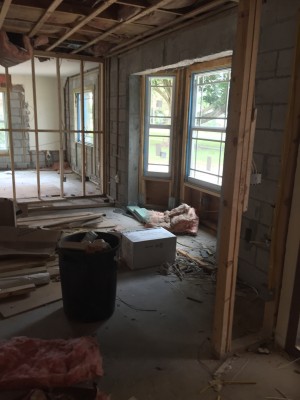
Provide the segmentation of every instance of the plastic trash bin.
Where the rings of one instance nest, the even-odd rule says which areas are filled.
[[[66,241],[73,242],[81,242],[86,232],[69,235],[63,238],[59,243],[58,248],[63,304],[64,312],[69,319],[85,322],[90,322],[107,319],[113,314],[115,307],[116,292],[117,272],[117,264],[115,258],[120,242],[119,237],[109,233],[97,232],[97,239],[103,239],[110,245],[110,249],[88,253],[84,250],[62,248],[62,244]]]

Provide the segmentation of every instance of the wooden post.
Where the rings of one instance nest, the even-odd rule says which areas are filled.
[[[81,137],[82,150],[81,153],[82,157],[81,164],[82,184],[82,188],[83,196],[87,195],[86,194],[86,172],[85,167],[86,169],[85,163],[86,165],[85,148],[85,130],[84,123],[85,125],[84,114],[84,65],[83,61],[80,61],[80,85],[81,101],[80,105],[81,115],[81,133],[80,131]]]
[[[246,188],[248,157],[253,102],[258,41],[260,26],[261,0],[240,0],[238,8],[238,15],[235,50],[233,55],[228,124],[224,160],[223,179],[220,212],[219,238],[221,238],[217,261],[218,268],[215,306],[213,326],[212,345],[215,355],[221,358],[231,349],[233,318],[240,235],[244,199]]]
[[[266,335],[271,335],[276,325],[282,279],[283,270],[286,248],[286,241],[288,230],[293,192],[295,183],[295,177],[300,136],[300,74],[299,70],[300,66],[300,18],[299,16],[297,39],[295,50],[293,69],[292,74],[290,88],[287,117],[283,140],[283,145],[281,161],[281,167],[278,190],[275,206],[271,240],[268,285],[269,291],[274,293],[274,298],[270,301],[266,303],[264,316],[263,333]]]
[[[103,149],[104,145],[104,131],[103,133],[104,127],[104,90],[103,67],[103,63],[99,63],[98,87],[98,134],[96,135],[97,139],[98,151],[98,164],[96,170],[98,174],[99,184],[101,194],[105,193],[103,188],[107,186],[104,184],[104,177],[106,176],[105,161],[105,153]]]
[[[10,81],[9,78],[8,68],[6,67],[5,66],[6,84],[6,96],[7,112],[7,116],[9,140],[9,150],[11,167],[12,175],[12,180],[13,198],[15,205],[16,203],[16,188],[15,177],[14,158],[14,151],[13,138],[12,125],[11,104],[11,99],[10,92],[11,88],[9,84]]]
[[[37,183],[37,193],[39,200],[41,197],[40,176],[39,152],[39,146],[38,127],[37,108],[36,87],[35,64],[34,57],[31,58],[32,76],[33,100],[34,110],[34,128],[35,136],[36,156],[36,163]]]
[[[59,158],[60,180],[60,196],[64,198],[64,144],[63,139],[62,118],[62,112],[61,91],[61,87],[60,66],[60,59],[56,57],[56,73],[57,79],[58,101],[58,109],[59,127],[60,145],[59,154]]]

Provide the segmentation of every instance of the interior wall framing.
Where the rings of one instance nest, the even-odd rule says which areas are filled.
[[[80,71],[79,76],[84,84],[92,82],[94,93],[94,127],[93,134],[95,138],[93,146],[85,146],[84,142],[80,144],[81,156],[76,153],[76,163],[72,162],[73,147],[76,151],[79,144],[74,140],[76,131],[73,125],[66,126],[66,120],[74,120],[74,101],[65,96],[65,102],[62,101],[63,93],[62,79],[60,73],[60,59],[56,56],[56,76],[51,78],[37,77],[35,73],[35,57],[31,61],[31,75],[23,76],[13,75],[11,80],[10,69],[6,67],[6,82],[22,82],[18,84],[9,84],[5,86],[6,98],[7,126],[5,130],[9,137],[9,151],[0,153],[0,169],[11,169],[12,175],[13,197],[15,201],[18,197],[15,176],[15,169],[30,169],[35,168],[37,177],[36,192],[36,197],[40,199],[43,195],[41,188],[40,168],[49,166],[47,156],[51,153],[51,163],[59,163],[60,181],[60,196],[64,198],[63,181],[65,163],[67,156],[65,150],[69,149],[70,159],[73,169],[99,184],[99,188],[104,188],[103,162],[104,158],[103,151],[104,144],[103,129],[103,113],[100,108],[103,104],[103,69],[97,68],[92,72]],[[47,104],[43,109],[44,95],[51,101],[53,106],[56,110],[56,114],[50,116],[50,109]],[[30,91],[32,98],[32,104],[29,109],[27,96]],[[82,192],[85,196],[86,179],[82,179]],[[75,77],[70,84],[67,79],[66,88],[72,87],[73,82],[77,83]],[[49,91],[43,85],[48,79],[50,83]],[[82,153],[87,158],[82,169]],[[81,135],[84,131],[84,121],[83,119]],[[81,106],[83,107],[83,96],[81,96]],[[48,119],[44,118],[46,122],[42,121],[45,114]],[[44,138],[41,144],[40,137]],[[85,62],[81,61],[82,67]]]

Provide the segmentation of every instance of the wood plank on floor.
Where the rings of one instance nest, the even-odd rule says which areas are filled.
[[[0,304],[0,314],[5,318],[25,312],[53,302],[62,299],[61,288],[61,282],[51,282],[44,286],[38,287],[28,296],[20,296],[13,299],[7,300],[3,300]]]

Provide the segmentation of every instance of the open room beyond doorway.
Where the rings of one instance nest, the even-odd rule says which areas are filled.
[[[104,186],[104,174],[103,99],[103,73],[102,64],[92,62],[88,56],[85,60],[73,60],[58,58],[36,58],[8,69],[0,68],[4,81],[0,89],[1,136],[0,159],[1,183],[2,183],[1,196],[16,199],[32,197],[41,198],[46,196],[59,197],[103,194]]]

